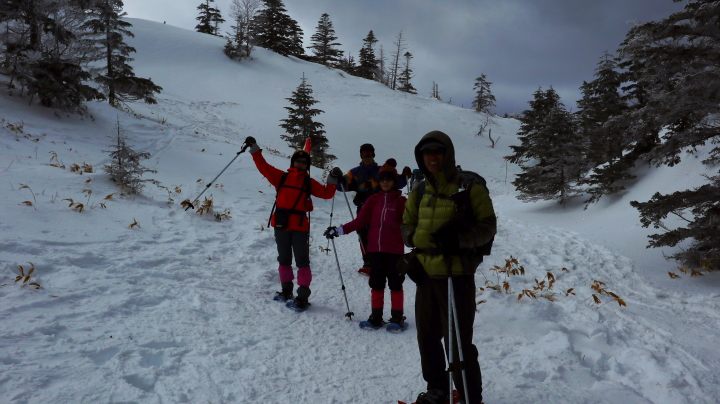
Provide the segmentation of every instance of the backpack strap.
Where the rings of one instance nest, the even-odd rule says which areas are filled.
[[[277,208],[277,198],[279,195],[280,188],[285,187],[289,188],[298,189],[299,188],[283,185],[289,176],[289,172],[284,172],[281,177],[277,188],[275,200],[268,221],[268,227],[270,227],[273,215],[276,210],[280,210],[295,214],[302,215],[300,225],[304,224],[305,212],[293,209]],[[299,190],[301,191],[292,206],[294,208],[301,199],[303,194],[306,193],[310,198],[311,194],[311,180],[310,175],[306,176],[304,182],[304,186]]]

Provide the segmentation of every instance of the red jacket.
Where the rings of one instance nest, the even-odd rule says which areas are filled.
[[[343,232],[345,234],[355,231],[369,223],[369,228],[367,248],[367,252],[384,252],[398,254],[404,254],[404,245],[400,228],[405,207],[406,199],[399,190],[392,190],[387,192],[381,191],[369,197],[361,209],[356,219],[342,226]]]
[[[266,162],[261,150],[251,155],[254,161],[261,174],[274,186],[278,189],[278,194],[276,200],[276,209],[291,211],[287,230],[309,231],[310,228],[309,217],[303,213],[313,211],[313,206],[310,195],[307,195],[305,182],[309,175],[307,171],[290,168],[287,171],[288,175],[282,187],[279,187],[281,178],[285,171],[278,169]],[[336,190],[336,186],[331,184],[323,185],[310,177],[310,183],[311,195],[324,199],[329,199],[333,198]],[[273,214],[271,220],[271,225],[274,226],[275,222],[275,214]]]

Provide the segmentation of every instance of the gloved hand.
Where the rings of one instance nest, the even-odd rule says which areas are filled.
[[[401,175],[407,178],[411,177],[412,173],[411,168],[407,166],[405,166],[402,171]]]
[[[396,264],[396,269],[400,275],[407,275],[412,281],[418,285],[423,284],[426,279],[429,279],[429,276],[421,263],[417,257],[417,252],[420,250],[413,250],[412,252],[402,255],[398,260]]]
[[[247,136],[245,140],[244,145],[242,149],[244,152],[244,150],[249,148],[249,152],[252,154],[260,150],[260,149],[254,137],[250,136]]]
[[[329,174],[328,179],[328,184],[337,184],[339,181],[343,176],[344,175],[342,171],[339,167],[334,167]]]
[[[327,239],[331,239],[339,236],[343,234],[341,230],[339,231],[337,227],[333,226],[329,226],[323,234]]]
[[[441,226],[439,229],[430,235],[430,241],[436,245],[438,249],[442,251],[445,254],[452,255],[459,254],[460,250],[459,245],[459,238],[458,233],[454,227],[455,226]]]

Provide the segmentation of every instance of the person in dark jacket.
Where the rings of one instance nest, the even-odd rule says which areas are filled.
[[[258,145],[253,137],[248,137],[245,142],[248,146],[254,162],[259,171],[277,190],[274,212],[271,217],[271,224],[273,228],[278,252],[278,270],[282,290],[276,293],[285,300],[293,299],[294,275],[292,267],[293,254],[297,268],[297,277],[298,289],[294,302],[300,308],[307,308],[312,276],[309,255],[309,241],[310,219],[306,213],[313,210],[311,195],[328,200],[335,196],[337,180],[342,177],[342,171],[336,167],[328,178],[328,183],[324,186],[309,176],[309,169],[311,165],[311,157],[307,150],[296,150],[291,157],[290,168],[285,171],[278,169],[266,162]]]
[[[371,264],[369,284],[371,291],[371,314],[367,321],[374,327],[379,327],[383,325],[384,300],[386,281],[390,290],[391,310],[390,322],[402,327],[404,323],[404,295],[402,286],[405,276],[398,273],[396,266],[398,259],[405,252],[400,227],[405,206],[406,199],[398,188],[399,183],[395,159],[390,159],[380,168],[378,179],[381,190],[368,198],[363,205],[356,219],[341,226],[328,228],[325,233],[326,237],[331,238],[357,231],[367,226],[368,232],[367,255]]]
[[[405,244],[416,249],[422,276],[410,276],[417,284],[415,306],[417,337],[423,377],[427,384],[427,390],[417,397],[416,404],[435,404],[446,403],[450,394],[446,358],[449,354],[448,299],[450,281],[454,291],[454,304],[458,320],[458,329],[454,329],[453,348],[453,380],[462,401],[467,404],[482,404],[482,383],[477,349],[472,340],[476,306],[475,296],[476,290],[474,274],[482,259],[473,254],[475,249],[491,241],[496,232],[496,218],[488,190],[483,184],[470,185],[465,219],[460,222],[455,220],[458,206],[451,196],[459,193],[463,181],[456,166],[454,147],[450,137],[439,131],[432,131],[425,135],[415,147],[415,156],[419,167],[425,177],[426,183],[422,195],[415,187],[410,193],[403,218],[402,234]],[[457,342],[458,338],[461,342],[469,397],[465,397],[462,375]]]
[[[343,178],[337,185],[338,191],[355,191],[355,196],[353,200],[358,215],[367,199],[374,194],[380,191],[380,184],[378,178],[380,168],[375,161],[375,150],[372,144],[367,143],[360,146],[361,163],[347,172]],[[363,264],[358,272],[368,275],[370,274],[371,263],[367,255],[368,229],[366,226],[357,230],[360,239]],[[405,174],[411,172],[408,166],[403,171],[403,175],[398,178],[397,188],[401,189],[405,187],[407,183]]]

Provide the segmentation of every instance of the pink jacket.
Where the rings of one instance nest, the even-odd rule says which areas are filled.
[[[404,246],[400,228],[405,207],[406,199],[399,190],[392,190],[387,192],[381,191],[369,197],[361,209],[356,219],[342,226],[343,233],[347,234],[357,230],[369,223],[369,228],[367,248],[367,252],[384,252],[398,254],[404,254]]]

